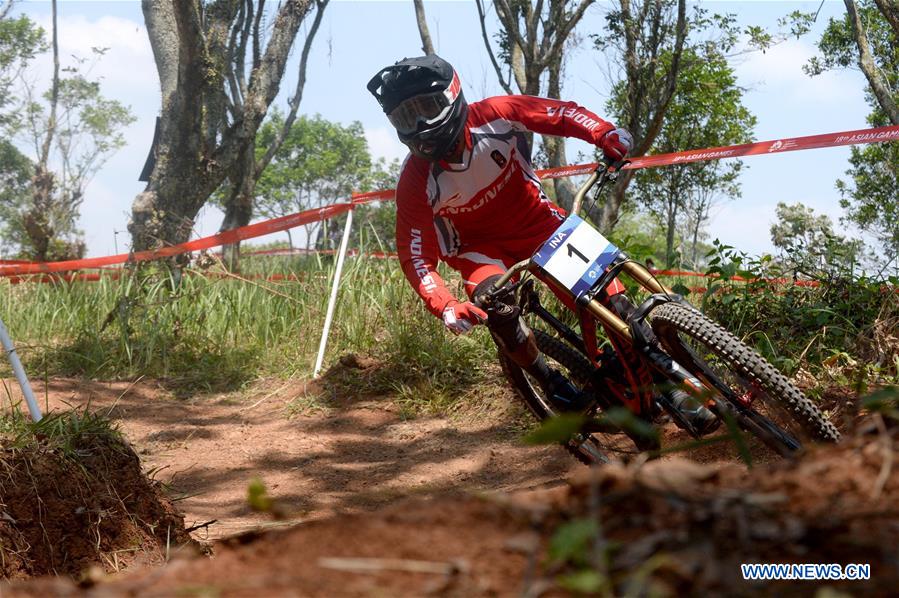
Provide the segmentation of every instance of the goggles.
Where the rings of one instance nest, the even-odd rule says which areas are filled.
[[[443,119],[452,108],[452,103],[444,91],[416,96],[404,101],[388,114],[388,119],[398,132],[405,134],[412,134],[418,131],[420,124],[430,125]]]

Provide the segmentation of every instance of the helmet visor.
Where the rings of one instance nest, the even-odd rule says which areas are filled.
[[[388,114],[388,119],[398,132],[405,134],[416,133],[420,124],[430,125],[438,122],[445,117],[451,108],[451,103],[445,93],[439,92],[415,96],[404,101]]]

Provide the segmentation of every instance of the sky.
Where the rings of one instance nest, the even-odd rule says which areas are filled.
[[[160,103],[159,82],[138,0],[59,0],[59,36],[63,66],[91,53],[91,47],[110,48],[91,73],[101,78],[103,94],[130,106],[137,119],[124,133],[128,144],[106,163],[88,187],[80,218],[90,257],[127,251],[130,240],[126,229],[132,202],[145,185],[136,181],[148,152]],[[759,141],[866,128],[865,79],[855,70],[831,72],[810,79],[801,68],[816,52],[815,44],[830,18],[842,16],[845,6],[840,0],[802,2],[721,0],[700,3],[712,12],[734,12],[739,23],[774,27],[777,19],[793,11],[820,12],[812,32],[798,40],[790,39],[763,53],[757,52],[740,57],[735,65],[739,84],[747,89],[743,101],[758,120],[753,138]],[[422,54],[412,1],[332,0],[313,46],[300,112],[347,124],[360,120],[373,156],[401,160],[407,152],[364,85],[375,72],[401,58]],[[709,228],[710,236],[752,254],[773,251],[769,232],[778,202],[802,202],[838,222],[841,212],[834,184],[848,168],[849,147],[842,147],[745,158],[741,198],[720,205]],[[502,93],[482,43],[475,4],[471,1],[426,0],[425,5],[435,51],[454,65],[462,79],[468,101]],[[577,29],[581,41],[570,54],[562,96],[603,115],[609,87],[604,60],[590,45],[588,34],[602,29],[608,1],[596,0]],[[301,29],[276,105],[284,107],[295,84],[298,57],[306,29]],[[25,13],[49,30],[50,1],[28,0],[18,2],[14,11]],[[217,233],[223,215],[217,208],[207,207],[200,213],[194,236]],[[567,144],[569,160],[592,149],[575,139]],[[50,78],[51,62],[49,54],[38,59],[38,77]],[[264,243],[279,238],[283,233],[260,239]]]

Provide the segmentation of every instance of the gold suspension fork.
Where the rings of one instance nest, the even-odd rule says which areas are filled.
[[[609,329],[615,332],[629,341],[632,341],[629,325],[608,308],[595,299],[593,299],[584,307]],[[647,269],[635,262],[629,261],[622,264],[621,271],[629,276],[649,292],[657,294],[672,294],[672,291],[657,281]]]

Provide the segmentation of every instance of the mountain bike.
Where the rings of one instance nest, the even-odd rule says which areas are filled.
[[[802,450],[803,442],[837,442],[841,436],[836,428],[804,394],[758,353],[696,309],[685,298],[663,285],[648,269],[632,259],[577,214],[592,189],[594,203],[599,200],[605,187],[617,178],[621,166],[599,165],[577,192],[570,215],[531,258],[513,265],[478,301],[485,306],[501,297],[507,302],[514,300],[535,334],[539,350],[573,382],[594,400],[582,414],[586,423],[564,443],[573,456],[588,464],[608,462],[610,452],[635,452],[621,437],[603,415],[618,410],[650,425],[664,412],[694,437],[701,437],[668,398],[673,390],[687,392],[739,436],[747,432],[780,456],[791,456]],[[535,381],[500,350],[500,362],[508,381],[538,419],[544,420],[560,414]],[[608,291],[624,275],[648,296],[636,306],[623,294]],[[541,290],[550,290],[562,300],[566,313],[554,313],[541,300]],[[640,434],[627,433],[638,450],[658,450],[657,442],[641,442]],[[600,347],[596,325],[606,333],[606,346]],[[642,377],[632,374],[644,368]]]

